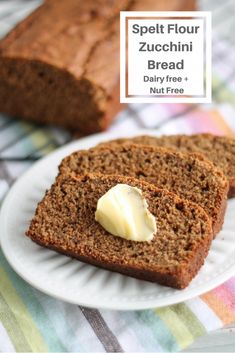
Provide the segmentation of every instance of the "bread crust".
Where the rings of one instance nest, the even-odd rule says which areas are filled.
[[[215,223],[213,228],[214,238],[216,237],[216,236],[222,228],[224,222],[224,218],[227,207],[227,199],[224,198],[222,201],[220,209],[219,209],[217,222]],[[226,192],[225,190],[226,194],[227,195],[229,187],[227,187]]]
[[[229,187],[228,198],[232,198],[235,197],[235,179],[229,179]]]
[[[203,265],[208,254],[211,242],[209,241],[205,241],[204,244],[200,244],[200,248],[198,249],[195,257],[193,257],[188,268],[182,267],[181,271],[177,271],[170,273],[164,273],[125,266],[123,264],[105,263],[99,258],[91,257],[80,255],[72,251],[65,250],[57,246],[53,245],[46,245],[37,238],[33,238],[33,236],[28,233],[32,240],[39,245],[60,253],[67,256],[74,258],[78,260],[97,267],[115,272],[142,280],[157,283],[166,286],[178,289],[182,289],[186,288],[202,266]]]
[[[125,107],[120,102],[119,95],[119,17],[120,11],[137,10],[166,10],[193,10],[195,6],[195,0],[157,0],[136,1],[130,0],[111,1],[107,0],[65,0],[47,0],[37,9],[10,32],[0,43],[0,111],[19,118],[36,122],[52,124],[66,128],[73,132],[79,131],[85,134],[101,131],[107,128],[114,118],[117,112]]]

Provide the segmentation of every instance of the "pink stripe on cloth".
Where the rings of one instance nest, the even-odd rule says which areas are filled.
[[[222,116],[219,112],[214,110],[206,111],[201,110],[197,110],[190,113],[189,113],[184,117],[185,123],[189,125],[192,133],[205,133],[209,132],[218,135],[230,135],[234,133],[231,129],[224,120]]]
[[[235,313],[235,286],[234,288],[230,288],[228,284],[229,280],[228,282],[226,282],[222,285],[213,290],[213,292],[229,309]]]
[[[231,279],[226,282],[228,288],[231,289],[231,290],[234,294],[235,296],[235,277],[232,277]]]
[[[193,105],[181,103],[176,103],[178,104],[162,104],[168,113],[168,117],[172,115],[172,114],[176,115],[177,114],[182,114],[189,109],[191,108],[189,107]]]

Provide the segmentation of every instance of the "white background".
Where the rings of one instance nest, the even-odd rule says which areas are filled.
[[[150,95],[150,87],[161,87],[184,88],[184,95],[203,95],[203,65],[203,43],[203,19],[170,19],[140,19],[128,19],[128,95]],[[177,45],[179,41],[183,44],[192,42],[193,50],[189,52],[162,51],[158,52],[139,52],[139,42],[146,42],[150,44],[165,44],[171,41]],[[156,69],[148,70],[148,60],[164,62],[176,62],[180,61],[184,58],[184,70]],[[156,23],[164,24],[165,34],[147,33],[143,35],[133,33],[132,26],[137,23],[141,26],[156,26]],[[143,75],[155,75],[163,77],[168,75],[173,76],[179,76],[183,78],[182,82],[170,83],[163,82],[163,84],[158,83],[144,82]],[[168,24],[176,24],[180,26],[199,26],[198,34],[176,34],[174,30],[167,34]],[[188,81],[184,80],[187,76]]]
[[[121,40],[120,63],[120,99],[121,103],[211,103],[211,13],[207,11],[200,11],[194,12],[190,11],[158,12],[148,12],[122,11],[120,14],[120,36]],[[173,23],[183,24],[204,25],[197,34],[177,33],[167,31],[163,34],[149,33],[143,36],[128,30],[135,23],[152,26],[164,21],[164,24]],[[163,96],[151,94],[149,87],[156,83],[149,83],[143,82],[143,75],[160,76],[173,75],[173,71],[175,76],[182,75],[183,80],[187,76],[187,81],[172,83],[170,87],[184,88],[184,94],[173,95],[165,92]],[[193,41],[193,52],[139,52],[139,41],[154,43],[182,42],[185,43]],[[184,70],[153,70],[148,70],[147,62],[149,59],[162,62],[180,61],[184,57]],[[205,80],[205,93],[203,90],[203,80]]]

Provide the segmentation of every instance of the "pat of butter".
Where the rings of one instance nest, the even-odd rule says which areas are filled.
[[[142,195],[142,191],[136,187],[133,187],[126,184],[118,184],[113,187],[98,200],[97,207],[95,214],[95,218],[110,234],[130,240],[137,241],[148,241],[152,240],[157,230],[156,221],[155,217],[152,215],[148,209],[148,204]]]

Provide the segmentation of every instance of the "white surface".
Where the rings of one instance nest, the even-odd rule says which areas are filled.
[[[219,352],[223,353],[228,352],[235,352],[235,325],[230,325],[225,328],[215,331],[214,331],[207,335],[199,338],[189,347],[182,352],[188,353],[201,352]]]
[[[18,274],[35,287],[48,294],[69,302],[90,307],[130,310],[157,307],[180,302],[205,292],[217,286],[235,274],[235,219],[233,215],[235,210],[235,200],[230,200],[226,214],[224,227],[213,243],[205,264],[187,289],[178,290],[135,279],[88,265],[39,246],[34,243],[24,235],[35,210],[37,203],[42,197],[53,181],[57,173],[57,167],[63,157],[75,150],[90,147],[102,141],[117,137],[117,134],[104,133],[91,136],[69,144],[59,149],[37,163],[20,178],[12,188],[5,200],[1,210],[0,221],[1,247],[9,262]],[[140,134],[149,132],[141,130]]]

